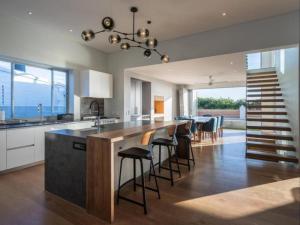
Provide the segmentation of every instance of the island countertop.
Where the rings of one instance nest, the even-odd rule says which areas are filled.
[[[47,132],[50,133],[67,136],[82,138],[86,139],[89,135],[89,137],[105,139],[109,139],[113,142],[117,141],[146,132],[145,131],[162,129],[174,124],[174,121],[163,122],[143,121],[134,121],[130,122],[123,122],[111,124],[100,125],[99,128],[94,127],[77,130],[66,129],[51,131]],[[176,121],[177,124],[181,124],[183,122]]]

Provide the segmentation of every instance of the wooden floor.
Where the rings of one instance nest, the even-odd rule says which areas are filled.
[[[223,139],[213,145],[209,142],[195,145],[194,151],[196,156],[196,165],[189,173],[185,167],[181,167],[183,172],[182,178],[177,180],[173,188],[164,180],[159,181],[162,198],[158,200],[154,192],[147,192],[149,215],[143,215],[143,208],[121,200],[120,205],[116,207],[116,220],[114,224],[123,225],[146,225],[150,224],[173,225],[293,225],[299,225],[300,221],[299,215],[300,209],[300,183],[299,174],[300,170],[288,164],[282,164],[270,162],[265,162],[244,158],[245,150],[245,134],[240,131],[232,131],[227,130]],[[84,225],[105,224],[89,216],[81,209],[77,207],[67,208],[64,202],[55,202],[43,191],[43,166],[37,166],[20,171],[0,175],[0,225]],[[138,199],[141,192],[134,193],[130,187],[122,194]]]

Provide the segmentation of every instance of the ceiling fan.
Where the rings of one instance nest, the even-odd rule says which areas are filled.
[[[210,74],[209,79],[208,85],[211,86],[213,85],[214,80],[212,74],[211,76]]]

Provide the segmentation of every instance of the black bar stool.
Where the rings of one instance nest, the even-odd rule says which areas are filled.
[[[176,137],[177,125],[173,125],[168,128],[168,134],[171,138],[172,139],[162,138],[158,138],[152,141],[153,148],[155,145],[159,146],[159,161],[155,164],[154,165],[154,169],[158,164],[159,172],[160,173],[161,173],[161,169],[169,170],[170,174],[170,177],[160,176],[162,175],[156,175],[151,173],[151,169],[150,167],[149,179],[150,181],[151,176],[155,176],[159,178],[160,178],[172,181],[171,182],[172,187],[174,184],[173,172],[177,172],[179,175],[179,177],[181,177],[181,173],[180,171],[178,157],[177,153],[176,148],[178,145],[177,139]],[[161,165],[161,154],[162,146],[163,146],[167,147],[168,153],[168,159],[169,167],[165,167]],[[172,169],[172,159],[171,161],[172,154],[172,150],[174,150],[174,153],[177,166],[177,170]]]
[[[155,179],[156,189],[149,187],[145,186],[144,175],[143,163],[143,159],[149,160],[150,162],[150,168],[154,169],[153,159],[152,144],[153,139],[155,132],[156,131],[148,131],[143,135],[141,140],[141,144],[145,146],[148,146],[148,149],[141,148],[137,147],[133,147],[126,150],[120,151],[117,155],[121,157],[119,180],[117,198],[117,204],[119,204],[119,199],[122,199],[144,207],[144,213],[147,214],[147,208],[145,194],[145,189],[151,190],[152,191],[157,192],[159,200],[160,198],[160,194],[156,175],[155,174],[155,170],[153,175]],[[120,195],[120,189],[130,182],[133,181],[134,192],[135,190],[136,192],[136,186],[142,187],[143,195],[143,203],[136,201]],[[133,159],[133,169],[134,177],[121,185],[122,167],[123,161],[126,157],[127,158]],[[140,185],[136,181],[136,160],[140,160],[141,172],[141,178],[142,180]]]
[[[190,170],[190,161],[193,161],[193,165],[195,166],[195,162],[193,150],[192,145],[192,131],[191,133],[192,122],[190,119],[186,124],[184,128],[185,132],[184,133],[180,133],[176,136],[179,138],[184,140],[186,146],[188,146],[188,151],[185,153],[187,153],[186,158],[187,156],[187,163],[183,163],[181,162],[178,164],[183,165],[188,167],[188,170]],[[192,159],[190,156],[191,153]]]

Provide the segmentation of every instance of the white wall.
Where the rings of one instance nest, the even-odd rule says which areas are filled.
[[[288,14],[256,21],[240,24],[225,28],[201,33],[190,36],[159,43],[159,48],[162,52],[166,52],[169,54],[171,61],[176,61],[203,57],[261,49],[287,45],[299,43],[299,10]],[[110,54],[108,60],[108,71],[115,76],[114,91],[115,98],[108,102],[106,110],[117,112],[121,117],[125,116],[128,107],[125,103],[125,91],[124,70],[128,68],[160,63],[159,57],[154,56],[149,60],[144,59],[142,51],[138,49]]]
[[[70,69],[73,70],[70,82],[74,89],[74,98],[70,101],[72,107],[73,105],[77,118],[80,114],[79,71],[87,68],[107,72],[107,55],[95,49],[82,45],[74,40],[69,39],[61,34],[43,27],[38,26],[27,23],[17,18],[4,15],[0,15],[0,28],[1,32],[0,37],[0,57],[2,56],[10,58],[14,58],[23,60],[57,67]],[[80,35],[77,39],[80,40]],[[71,91],[70,96],[73,94]]]
[[[276,51],[276,68],[279,80],[280,85],[288,114],[289,120],[290,120],[290,124],[295,141],[295,145],[298,151],[298,158],[300,158],[300,136],[299,138],[300,133],[299,129],[300,129],[299,125],[300,123],[299,118],[300,114],[299,113],[300,109],[299,102],[299,46],[296,47],[288,48]]]
[[[177,101],[177,90],[176,85],[173,84],[148,77],[140,75],[130,71],[125,71],[124,82],[124,92],[125,96],[124,97],[124,105],[126,108],[124,120],[129,122],[130,118],[131,113],[132,115],[131,108],[130,96],[131,90],[130,92],[131,81],[130,83],[131,78],[139,79],[140,80],[144,81],[151,82],[151,118],[154,118],[155,114],[154,113],[154,97],[156,96],[160,96],[164,97],[164,119],[168,121],[169,120],[173,120],[177,113],[177,109],[176,105]]]

